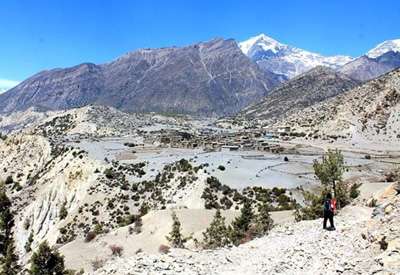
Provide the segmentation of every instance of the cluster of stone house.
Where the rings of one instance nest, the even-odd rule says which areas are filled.
[[[147,134],[144,139],[144,143],[157,145],[161,147],[180,148],[184,148],[193,149],[200,148],[206,151],[250,151],[254,150],[261,151],[265,151],[274,153],[278,153],[282,151],[282,148],[277,144],[268,140],[274,137],[260,130],[252,130],[240,132],[205,133],[200,131],[198,134],[192,134],[174,130],[167,131],[163,130],[164,131],[152,132]]]

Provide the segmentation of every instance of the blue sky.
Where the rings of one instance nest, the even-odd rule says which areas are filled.
[[[93,0],[3,0],[0,5],[0,86],[10,80],[20,81],[42,70],[57,67],[65,67],[84,62],[103,63],[111,60],[126,52],[141,48],[185,45],[217,37],[234,38],[239,41],[261,33],[265,33],[281,42],[327,55],[342,54],[357,56],[362,54],[384,40],[400,38],[400,1],[392,0],[323,0],[261,1],[209,0],[129,1],[115,0],[111,1]]]

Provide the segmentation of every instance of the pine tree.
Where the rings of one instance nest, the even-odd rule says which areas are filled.
[[[233,223],[233,226],[245,232],[249,229],[251,223],[254,217],[254,214],[252,208],[251,202],[248,200],[247,199],[244,203],[242,208],[241,209],[241,213],[239,217],[237,217]]]
[[[10,239],[10,240],[7,246],[7,250],[5,256],[2,260],[2,267],[0,273],[0,275],[15,275],[19,274],[20,268],[19,264],[18,266],[18,261],[19,259],[15,252],[15,248],[13,239]]]
[[[242,208],[241,209],[241,214],[233,221],[231,230],[231,234],[230,234],[232,242],[236,245],[239,245],[242,240],[246,235],[254,218],[254,214],[252,208],[252,206],[250,200],[245,200],[245,201]]]
[[[184,239],[181,232],[181,224],[175,212],[172,212],[172,219],[173,221],[172,230],[166,238],[170,243],[172,247],[181,248],[183,248],[185,240]]]
[[[62,220],[66,218],[68,214],[68,211],[66,205],[67,205],[67,201],[65,200],[62,204],[60,209],[59,216],[60,220]]]
[[[20,269],[18,265],[18,257],[15,253],[15,249],[14,242],[12,234],[12,229],[14,225],[14,220],[13,215],[11,211],[11,202],[7,196],[5,187],[3,183],[0,183],[0,253],[1,259],[0,257],[1,268],[0,275],[9,275],[18,274]]]
[[[331,186],[334,192],[334,196],[336,197],[336,184],[342,180],[342,176],[344,171],[344,159],[342,153],[338,150],[328,150],[327,154],[323,155],[322,163],[315,160],[313,165],[314,171],[316,175],[319,179],[323,185]]]
[[[4,256],[6,254],[7,250],[7,245],[10,240],[11,237],[12,239],[12,228],[14,224],[13,216],[11,212],[11,203],[5,192],[5,188],[4,184],[0,184],[0,254]]]
[[[225,220],[224,216],[223,218],[219,209],[217,209],[213,220],[210,225],[203,234],[203,240],[205,248],[214,249],[219,247],[223,247],[229,244],[230,242],[228,231],[228,229],[225,224]]]
[[[296,205],[295,208],[295,210],[293,214],[294,216],[294,218],[296,222],[301,222],[299,221],[303,220],[302,207],[300,205]]]
[[[258,212],[255,219],[255,234],[258,236],[266,235],[272,228],[273,224],[273,221],[269,213],[269,207],[267,203],[264,202],[258,206]]]
[[[66,273],[64,263],[64,258],[56,249],[50,248],[46,241],[41,243],[37,251],[33,253],[33,254],[30,260],[31,264],[29,273],[32,275],[62,275]]]

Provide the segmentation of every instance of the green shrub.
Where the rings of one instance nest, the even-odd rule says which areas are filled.
[[[207,183],[211,189],[220,190],[222,188],[222,184],[220,182],[217,178],[212,176],[213,177],[208,177],[207,179]]]
[[[360,187],[358,184],[355,183],[351,185],[350,188],[350,198],[352,199],[356,199],[360,194],[360,190],[357,189]]]
[[[11,175],[7,176],[7,177],[5,181],[5,184],[8,185],[12,184],[13,182],[14,184],[14,181]]]
[[[336,187],[336,197],[337,205],[338,209],[343,207],[347,205],[351,202],[350,192],[350,188],[345,183],[341,182],[339,182]]]
[[[305,205],[304,207],[297,207],[295,213],[294,213],[296,221],[317,219],[323,217],[323,204],[325,196],[327,192],[325,189],[320,195],[317,195],[306,191],[303,193]]]
[[[261,203],[258,208],[258,212],[255,218],[254,232],[257,236],[261,236],[265,235],[272,229],[273,225],[273,221],[269,213],[269,207],[267,203]]]
[[[135,222],[139,217],[139,216],[131,214],[128,215],[118,222],[118,226],[121,227],[129,225]]]
[[[286,189],[285,188],[281,188],[275,187],[272,189],[272,194],[273,192],[274,196],[279,197],[281,195],[286,193]]]
[[[98,235],[103,233],[104,232],[102,224],[98,223],[95,225],[94,232],[97,236]]]
[[[60,275],[65,273],[64,257],[59,254],[58,250],[54,249],[55,248],[50,248],[46,241],[41,243],[37,251],[33,253],[33,254],[30,260],[31,265],[29,272],[32,275]]]
[[[23,228],[24,226],[24,230],[28,230],[29,229],[31,220],[28,218],[27,217],[24,221]]]
[[[220,201],[221,205],[225,207],[222,208],[226,209],[230,209],[231,208],[233,204],[231,200],[227,197],[225,196],[221,198]]]
[[[17,192],[23,189],[22,188],[22,187],[19,182],[14,182],[12,189],[17,191]]]
[[[15,250],[14,239],[10,239],[8,243],[6,253],[2,259],[1,260],[1,269],[0,274],[9,275],[16,275],[20,274],[20,269],[22,268],[18,265],[18,261],[19,259],[17,254],[16,254]]]
[[[143,202],[145,203],[142,203],[139,209],[139,213],[140,217],[144,216],[145,215],[149,212],[150,208],[150,207],[147,203]]]
[[[114,174],[112,168],[108,168],[106,169],[105,169],[104,173],[105,177],[109,179],[113,179],[114,178]]]
[[[29,236],[27,242],[26,242],[24,247],[26,252],[29,253],[31,250],[31,246],[33,242],[34,238],[33,231],[31,231]]]
[[[66,200],[62,203],[59,214],[60,218],[60,220],[62,220],[66,218],[68,214],[68,212],[66,206],[67,202]]]
[[[182,159],[177,163],[178,169],[178,171],[182,172],[186,172],[192,170],[192,166],[186,159]]]

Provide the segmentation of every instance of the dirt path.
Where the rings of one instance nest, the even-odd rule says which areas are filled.
[[[378,268],[371,259],[375,256],[373,251],[369,248],[369,241],[362,239],[362,233],[368,220],[370,220],[372,208],[352,206],[344,209],[340,215],[336,217],[337,230],[332,232],[322,230],[321,220],[310,221],[278,226],[266,237],[255,240],[241,246],[212,251],[205,251],[197,253],[186,250],[174,250],[168,255],[149,256],[140,254],[132,258],[117,260],[96,274],[242,274],[333,274],[337,273],[350,274],[366,274]]]

